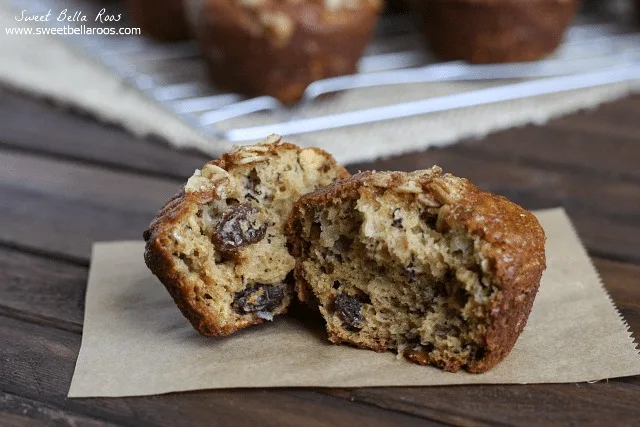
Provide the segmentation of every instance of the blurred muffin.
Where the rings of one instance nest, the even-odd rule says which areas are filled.
[[[419,7],[422,12],[429,44],[434,52],[443,59],[462,59],[474,63],[496,63],[530,61],[537,60],[553,52],[561,42],[565,31],[575,14],[580,0],[423,0]]]
[[[380,0],[187,0],[188,16],[194,35],[198,41],[209,66],[212,79],[218,86],[250,95],[271,95],[285,102],[297,101],[311,82],[328,77],[355,73],[357,62],[370,37],[381,5]]]
[[[165,41],[173,41],[189,39],[189,32],[182,0],[127,0],[126,5],[133,26],[141,28],[142,35]]]

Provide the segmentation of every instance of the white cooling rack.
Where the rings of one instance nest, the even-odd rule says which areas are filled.
[[[418,25],[409,15],[390,15],[381,17],[374,37],[359,63],[357,74],[318,81],[309,86],[299,104],[293,107],[285,107],[275,98],[264,96],[248,99],[238,94],[219,91],[208,81],[205,65],[194,42],[174,43],[158,43],[139,36],[67,36],[82,50],[125,78],[127,82],[199,131],[223,140],[238,142],[258,139],[269,133],[290,135],[445,111],[455,109],[640,79],[640,32],[612,17],[608,20],[582,14],[568,32],[564,42],[555,55],[542,61],[522,64],[470,65],[460,61],[438,63],[428,52]],[[497,84],[487,88],[416,100],[398,101],[391,104],[356,110],[331,112],[331,108],[323,108],[324,114],[306,114],[321,95],[359,88],[414,83],[491,80]],[[32,0],[28,3],[16,0],[19,7],[27,7],[34,14],[65,7],[71,10],[100,10],[98,4],[68,0]],[[263,114],[260,126],[220,126],[226,121],[257,113]],[[126,15],[118,3],[109,2],[108,10]],[[54,21],[49,23],[54,26],[71,25]],[[128,26],[125,21],[115,25]]]

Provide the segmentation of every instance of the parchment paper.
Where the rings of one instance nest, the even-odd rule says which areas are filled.
[[[181,314],[164,288],[143,264],[143,242],[95,243],[86,298],[86,307],[82,344],[69,393],[70,397],[147,395],[189,390],[223,388],[320,386],[325,387],[414,386],[492,383],[552,383],[588,381],[640,374],[640,357],[626,325],[602,286],[599,278],[564,211],[557,209],[536,213],[547,234],[547,259],[548,265],[527,326],[510,355],[492,371],[483,374],[447,373],[434,368],[415,365],[390,353],[380,353],[329,344],[322,329],[287,317],[220,339],[200,337]]]

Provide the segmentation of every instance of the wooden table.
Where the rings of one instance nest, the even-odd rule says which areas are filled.
[[[66,399],[81,339],[84,297],[92,241],[137,239],[158,208],[194,170],[208,160],[204,155],[174,151],[157,141],[136,139],[116,127],[106,126],[76,112],[63,111],[47,103],[0,88],[0,425],[160,425],[175,426],[191,424],[248,426],[255,425],[293,426],[464,425],[513,424],[640,425],[640,376],[594,383],[518,386],[473,386],[414,388],[318,389],[263,389],[206,391],[137,398]],[[613,298],[637,339],[640,331],[640,95],[557,120],[543,127],[529,127],[497,133],[488,138],[369,164],[350,165],[350,169],[416,169],[438,164],[448,171],[468,178],[484,189],[502,194],[531,209],[565,206]]]

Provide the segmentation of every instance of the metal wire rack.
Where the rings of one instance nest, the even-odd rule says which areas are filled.
[[[205,134],[231,142],[240,142],[258,139],[269,133],[291,135],[451,110],[455,109],[640,79],[640,32],[617,19],[595,19],[584,13],[569,30],[562,45],[554,55],[544,60],[531,63],[486,65],[471,65],[461,61],[439,62],[431,56],[424,45],[419,26],[409,15],[388,15],[381,18],[375,32],[375,36],[359,62],[357,74],[316,81],[307,88],[301,101],[295,107],[286,107],[275,98],[264,96],[248,99],[238,94],[219,91],[207,79],[205,66],[194,42],[161,44],[138,36],[120,36],[78,35],[69,37],[77,47],[121,76],[129,83],[184,121]],[[354,110],[334,112],[321,114],[307,114],[307,110],[323,95],[362,88],[419,83],[481,80],[497,83],[487,88]],[[225,121],[256,113],[267,113],[260,126],[221,127]],[[27,4],[31,13],[40,13],[61,6],[60,0],[33,0]],[[69,1],[62,2],[70,10],[88,10],[90,3]],[[110,4],[108,9],[126,16],[118,4]],[[52,20],[49,24],[57,27],[71,25]],[[127,26],[126,21],[115,25]]]

